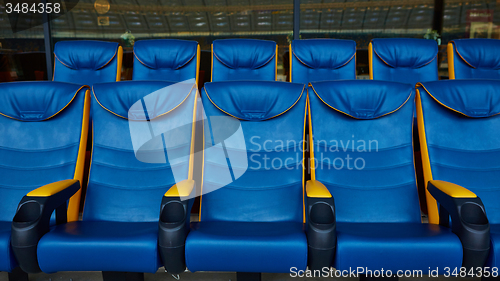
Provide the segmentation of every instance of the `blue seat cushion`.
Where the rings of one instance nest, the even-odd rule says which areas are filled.
[[[397,270],[422,270],[427,273],[430,267],[435,270],[438,266],[441,275],[445,267],[460,267],[462,263],[463,250],[459,238],[448,229],[437,225],[414,223],[337,223],[337,248],[334,266],[337,270],[345,270],[351,268],[363,267],[373,270],[391,270],[394,275]]]
[[[291,267],[295,267],[299,270],[305,269],[307,262],[307,241],[302,223],[292,222],[200,222],[191,224],[191,229],[186,242],[186,261],[189,271],[217,271],[250,272],[289,273]]]
[[[488,267],[499,267],[500,265],[500,224],[490,224],[490,233],[491,245],[489,257],[487,262],[485,266]]]
[[[11,236],[11,222],[0,221],[0,271],[11,272],[16,266],[17,268],[17,263],[13,255],[10,244]]]
[[[158,222],[118,222],[96,221],[80,221],[59,225],[43,236],[38,245],[38,258],[40,267],[43,272],[50,273],[60,271],[111,271],[144,272],[155,273],[161,265],[158,249]]]

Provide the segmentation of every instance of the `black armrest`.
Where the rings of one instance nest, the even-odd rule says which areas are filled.
[[[195,184],[194,180],[185,180],[171,187],[162,199],[159,224],[159,242],[160,254],[166,271],[172,274],[179,274],[185,271],[186,267],[185,262],[185,241],[189,231],[190,211],[188,198],[195,190]]]
[[[307,204],[307,212],[308,224],[307,229],[308,251],[308,265],[311,270],[321,270],[325,267],[331,267],[335,255],[336,245],[336,224],[334,200],[327,188],[317,180],[310,180],[306,182]]]
[[[12,223],[11,244],[14,255],[19,263],[20,267],[27,273],[36,273],[41,272],[38,264],[37,253],[37,245],[42,236],[48,232],[50,228],[50,220],[53,212],[56,211],[56,223],[61,224],[67,222],[67,202],[80,188],[80,184],[78,180],[63,180],[43,186],[27,194],[23,198],[19,204]]]
[[[488,257],[490,248],[490,227],[482,201],[475,194],[460,186],[444,181],[433,180],[428,183],[428,190],[439,204],[439,217],[440,225],[449,227],[449,219],[451,215],[452,227],[452,232],[456,234],[462,242],[463,250],[463,261],[462,266],[467,268],[478,267],[483,267]]]

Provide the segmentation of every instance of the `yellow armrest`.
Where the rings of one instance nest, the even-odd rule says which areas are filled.
[[[48,197],[58,193],[78,182],[78,180],[72,179],[67,179],[69,180],[65,180],[59,181],[42,186],[28,193],[27,196],[38,197]]]
[[[185,197],[189,196],[194,188],[195,184],[195,180],[183,180],[170,188],[165,194],[164,196],[167,197]]]
[[[306,191],[307,197],[322,198],[331,198],[332,196],[328,189],[320,182],[316,180],[308,180],[306,184]]]
[[[438,180],[433,180],[429,182],[444,193],[454,198],[477,198],[476,194],[463,187],[449,182]]]

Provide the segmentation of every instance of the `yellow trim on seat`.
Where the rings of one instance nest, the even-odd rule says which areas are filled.
[[[274,116],[270,117],[264,120],[269,120],[279,116],[285,113],[295,106],[297,103],[301,98],[304,92],[305,86],[304,86],[302,91],[300,95],[296,101],[287,109],[280,113]],[[227,112],[222,109],[217,105],[213,102],[205,88],[204,88],[206,95],[213,105],[221,111],[230,116],[239,120],[243,120]]]
[[[324,103],[331,108],[337,111],[355,119],[360,119],[351,115],[336,108],[332,106],[325,102],[315,90],[312,84],[310,82],[309,84],[315,93],[318,98]],[[377,117],[372,119],[377,119],[382,117],[393,113],[397,111],[405,105],[411,97],[412,93],[410,91],[410,95],[407,98],[404,103],[399,106],[399,107],[392,111]]]
[[[183,104],[185,100],[189,97],[192,92],[193,88],[195,88],[193,84],[189,92],[183,100],[177,105],[173,108],[166,112],[161,114],[150,120],[152,120],[165,115],[171,112],[177,108],[182,104]],[[92,92],[95,99],[101,107],[105,109],[107,111],[117,116],[125,119],[128,120],[128,118],[117,114],[102,105],[97,98],[95,94],[93,86],[92,87]]]
[[[198,88],[199,83],[199,79],[200,63],[200,59],[201,53],[200,46],[198,43],[197,50],[197,55],[196,53],[197,58],[196,67],[196,85]]]
[[[292,60],[293,62],[292,57],[292,44],[290,44],[289,47],[289,82],[292,82]]]
[[[423,112],[420,91],[417,87],[416,92],[416,101],[417,121],[419,137],[423,170],[425,191],[427,203],[428,211],[429,223],[434,224],[439,224],[439,215],[438,210],[437,203],[433,196],[427,191],[428,182],[433,180],[429,157],[427,144],[426,139],[426,135],[424,123]]]
[[[318,198],[331,198],[332,196],[328,189],[319,181],[315,180],[308,180],[306,184],[306,189],[307,197]]]
[[[194,167],[194,155],[195,149],[196,127],[197,107],[198,95],[195,94],[194,99],[193,117],[192,122],[192,129],[190,150],[189,167],[188,179],[193,179]],[[195,88],[191,90],[193,90],[197,92],[197,88]]]
[[[195,186],[195,181],[191,179],[187,179],[180,182],[171,187],[164,195],[166,197],[186,197],[190,195]]]
[[[457,79],[455,78],[454,59],[454,52],[453,43],[451,42],[449,42],[447,46],[448,61],[448,65],[449,79]]]
[[[122,62],[123,60],[123,49],[120,45],[118,48],[117,57],[117,72],[116,81],[120,81],[121,79]]]
[[[204,115],[203,106],[202,108],[201,118],[202,122],[202,136],[203,140],[202,151],[202,166],[200,190],[200,198],[199,213],[198,218],[199,216],[199,221],[201,221],[202,201],[203,194],[204,176],[205,160],[204,162],[205,150],[205,135],[204,131],[205,119],[203,119]]]
[[[373,46],[371,42],[370,41],[368,48],[369,67],[369,79],[372,80],[373,80]]]
[[[73,179],[69,179],[67,180],[63,180],[51,183],[40,187],[28,193],[27,196],[34,197],[48,197],[58,193],[78,182],[78,180]]]
[[[81,198],[81,189],[83,182],[83,178],[85,165],[85,161],[87,141],[88,136],[90,113],[90,90],[88,89],[85,93],[84,107],[83,111],[82,122],[82,126],[79,147],[77,159],[74,176],[74,180],[79,180],[80,184],[80,189],[71,197],[69,201],[67,213],[68,217],[68,222],[73,221],[77,221],[79,217],[79,210]]]
[[[441,191],[450,196],[454,198],[477,198],[476,194],[469,190],[459,185],[450,182],[439,180],[432,180],[431,183],[437,188]]]
[[[211,77],[210,82],[213,82],[213,69],[214,71],[213,67],[214,55],[213,46],[213,42],[211,45]]]
[[[278,60],[278,44],[276,44],[276,48],[275,61],[275,80],[276,82],[278,78],[277,76]]]
[[[309,99],[309,95],[308,97],[308,103],[307,101],[308,107],[308,114],[309,134],[309,139],[310,159],[310,166],[311,180],[315,180],[315,161],[314,154],[313,135],[312,126],[311,109]]]
[[[304,112],[303,137],[303,142],[302,149],[303,153],[302,166],[302,185],[303,205],[303,223],[306,223],[306,216],[305,195],[305,172],[307,167],[306,158],[306,129],[306,125],[308,121],[307,116],[309,105],[309,100],[308,89],[306,93],[307,94],[306,99],[306,104]]]

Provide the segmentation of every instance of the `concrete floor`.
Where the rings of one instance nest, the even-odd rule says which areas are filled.
[[[101,272],[61,272],[54,274],[34,274],[30,275],[30,281],[102,281]],[[181,275],[180,281],[236,281],[236,273],[224,273],[220,272],[208,273],[203,272],[193,273],[188,272]],[[262,274],[262,281],[290,281],[294,280],[315,281],[321,281],[325,280],[336,281],[357,281],[357,278],[323,278],[319,277],[313,278],[306,278],[290,277],[290,274]],[[177,281],[171,275],[160,270],[155,274],[145,274],[145,281]],[[422,280],[443,281],[457,278],[446,278],[442,276],[435,278],[424,277],[420,278],[400,278],[399,281],[413,281]],[[7,277],[7,273],[0,273],[0,281],[9,281]],[[480,278],[460,278],[460,280],[467,281],[480,281]]]

